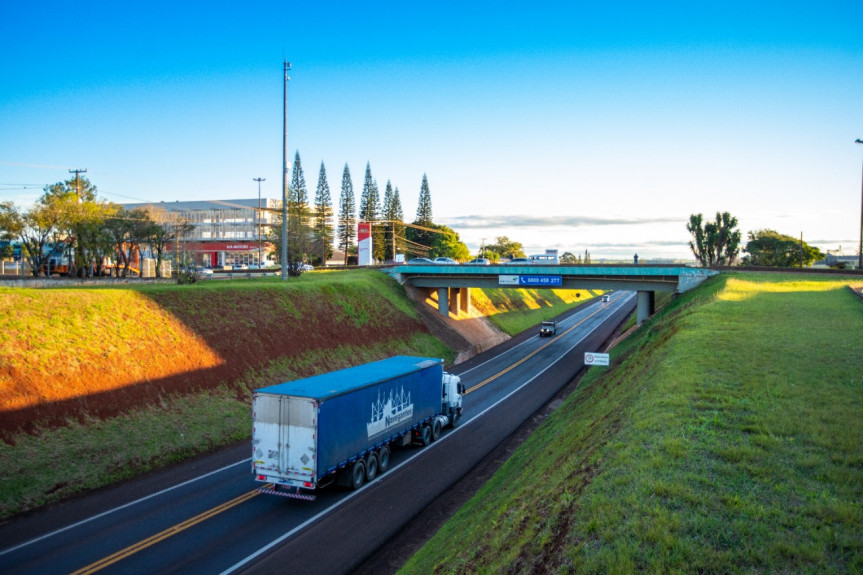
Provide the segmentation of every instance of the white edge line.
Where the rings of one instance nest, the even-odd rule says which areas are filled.
[[[484,366],[487,364],[500,358],[503,355],[497,355],[463,372],[458,373],[459,376],[467,374],[474,370]],[[592,310],[585,308],[586,309],[580,310],[564,319],[559,322],[561,324],[577,318],[582,314]],[[523,342],[519,343],[508,350],[509,351],[516,349],[533,341],[533,338],[526,338]],[[592,305],[598,302],[594,302]]]
[[[406,465],[415,458],[423,455],[436,446],[452,437],[461,429],[470,425],[516,393],[520,391],[557,363],[592,333],[595,329],[586,334],[563,353],[557,359],[524,383],[476,415],[452,432],[447,434],[428,448],[419,451],[393,469]],[[303,529],[339,507],[361,493],[361,489],[350,494],[301,524],[292,529],[273,541],[220,573],[220,575],[226,575],[230,574],[279,544],[291,537]],[[383,480],[386,476],[382,475],[366,485],[371,485]]]
[[[43,540],[103,517],[128,507],[132,506],[195,482],[233,467],[251,461],[251,457],[228,465],[221,468],[149,495],[109,510],[33,539],[22,543],[8,549],[0,551],[0,556],[17,550]]]
[[[0,556],[7,554],[62,533],[129,507],[133,506],[226,470],[238,465],[250,462],[252,458],[247,458],[213,471],[101,513],[1,551]],[[306,526],[333,510],[359,493],[354,492],[322,512],[306,521],[222,573],[226,574],[231,572],[288,538]],[[558,362],[559,358],[521,386],[517,388],[463,424],[460,428],[468,425],[532,382],[536,378]],[[414,458],[427,452],[427,450],[422,450],[401,463],[396,468],[406,464]],[[464,375],[494,360],[497,356],[460,374]],[[583,341],[586,335],[568,349],[566,354]],[[449,433],[436,443],[447,440],[454,433]],[[382,475],[370,483],[375,483],[383,479]],[[529,342],[529,339],[514,347],[519,347]],[[565,320],[577,317],[580,313],[576,313]]]

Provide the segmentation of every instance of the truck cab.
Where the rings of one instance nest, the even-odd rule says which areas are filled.
[[[448,416],[451,427],[456,427],[462,414],[462,397],[465,392],[464,386],[458,376],[444,372],[442,379],[442,413]]]

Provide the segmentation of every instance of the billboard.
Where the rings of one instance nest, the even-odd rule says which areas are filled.
[[[371,222],[362,222],[358,224],[358,263],[360,266],[367,265],[372,265],[373,261],[372,254],[372,245]]]

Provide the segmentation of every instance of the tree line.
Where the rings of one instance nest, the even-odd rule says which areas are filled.
[[[737,228],[738,220],[728,212],[717,212],[714,221],[706,221],[701,213],[691,215],[686,226],[691,235],[689,245],[692,252],[701,265],[706,267],[729,266],[739,263],[750,266],[779,267],[787,268],[807,266],[826,257],[819,249],[804,242],[770,229],[764,229],[747,232],[748,242],[742,250],[748,254],[738,262],[740,252],[741,234]]]
[[[127,277],[132,270],[131,263],[147,247],[156,259],[156,277],[161,277],[162,263],[168,256],[167,245],[179,246],[195,226],[191,222],[156,205],[132,209],[98,198],[96,187],[85,176],[45,186],[43,194],[31,209],[20,209],[11,202],[0,202],[0,239],[21,242],[23,258],[27,260],[34,276],[57,271],[56,261],[68,262],[68,274],[79,277],[113,275]],[[452,229],[433,223],[431,195],[427,175],[423,175],[415,220],[405,223],[399,191],[388,179],[382,199],[376,181],[367,162],[358,212],[349,167],[344,164],[338,213],[334,213],[325,164],[321,161],[314,201],[310,203],[299,151],[294,158],[291,181],[287,191],[288,271],[293,275],[301,274],[303,263],[323,264],[333,256],[335,244],[343,253],[345,265],[357,256],[357,223],[372,222],[373,256],[378,261],[393,261],[396,255],[435,257],[444,256],[463,261],[469,257],[469,250]],[[281,261],[281,209],[280,205],[273,223],[266,238]],[[175,254],[177,266],[186,266],[185,255]]]
[[[126,278],[132,270],[131,265],[146,245],[156,257],[156,277],[161,277],[162,262],[167,258],[167,246],[193,229],[192,224],[163,209],[154,206],[129,210],[117,204],[97,198],[97,188],[85,176],[45,186],[43,194],[30,209],[20,209],[11,202],[0,202],[0,238],[9,241],[20,240],[22,256],[29,264],[34,277],[44,273],[49,276],[60,269],[60,260],[69,276],[88,277],[109,275]]]
[[[412,223],[405,222],[399,190],[388,179],[382,197],[379,186],[367,161],[360,198],[357,204],[350,168],[346,162],[342,173],[338,212],[334,210],[325,164],[321,161],[314,201],[310,203],[300,153],[295,151],[287,202],[288,264],[290,273],[300,273],[299,264],[305,262],[320,265],[332,257],[335,248],[342,252],[344,265],[355,261],[357,253],[357,225],[361,222],[371,222],[372,257],[379,262],[394,261],[397,253],[409,257],[449,257],[460,260],[469,258],[469,251],[456,232],[447,227],[433,223],[431,195],[427,175],[423,175],[416,214]],[[275,246],[281,245],[281,216],[278,216],[279,225],[273,225],[268,234],[268,239]]]

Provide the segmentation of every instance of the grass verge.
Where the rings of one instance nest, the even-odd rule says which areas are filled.
[[[83,422],[69,420],[66,426],[54,429],[41,429],[35,434],[20,433],[15,436],[14,444],[0,443],[0,519],[90,490],[133,477],[251,437],[250,396],[253,389],[272,384],[274,376],[288,381],[309,373],[316,374],[398,354],[443,357],[452,352],[429,334],[419,333],[408,339],[396,339],[374,345],[342,347],[273,361],[261,368],[248,370],[236,384],[191,395],[162,396],[159,404],[143,407],[111,419],[86,418]]]
[[[473,307],[486,317],[504,333],[515,335],[544,321],[549,320],[582,303],[605,292],[598,290],[570,290],[493,288],[495,289],[476,289],[471,292]]]
[[[863,572],[863,353],[863,308],[841,279],[747,274],[725,274],[672,302],[612,352],[613,370],[590,369],[576,392],[521,447],[471,500],[402,568],[404,573],[545,572],[743,572]]]

